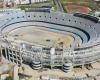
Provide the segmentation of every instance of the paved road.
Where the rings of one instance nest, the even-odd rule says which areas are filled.
[[[57,11],[64,12],[64,10],[60,0],[53,0],[55,5],[56,5],[57,9]]]

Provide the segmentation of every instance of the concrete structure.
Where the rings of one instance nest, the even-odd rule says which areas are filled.
[[[15,0],[15,3],[18,4],[28,4],[41,2],[48,1],[46,0]]]
[[[95,11],[93,15],[99,18],[100,21],[100,11]]]
[[[69,72],[76,66],[94,63],[100,60],[100,27],[100,23],[98,19],[98,18],[88,15],[76,13],[77,14],[69,14],[57,12],[48,13],[40,12],[29,12],[21,11],[15,10],[17,11],[7,11],[2,13],[5,14],[1,20],[0,19],[1,25],[0,24],[1,45],[4,52],[3,55],[6,59],[12,63],[16,64],[20,66],[25,63],[26,64],[31,64],[32,68],[35,69],[40,69],[46,66],[50,66],[52,70],[55,67],[60,67],[63,71],[68,72]],[[30,31],[32,30],[33,32]]]
[[[93,1],[100,2],[100,0],[95,0]]]
[[[14,66],[14,70],[13,68],[14,71],[13,76],[13,80],[19,80],[18,71],[19,67],[18,69],[18,66]]]

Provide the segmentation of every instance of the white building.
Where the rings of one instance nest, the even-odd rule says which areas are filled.
[[[48,1],[46,0],[15,0],[15,3],[18,4],[29,4],[34,3]]]
[[[30,3],[29,0],[15,0],[15,3],[18,4],[29,4]]]
[[[93,0],[96,2],[100,2],[100,0]]]
[[[97,11],[92,15],[98,17],[100,22],[100,11]]]

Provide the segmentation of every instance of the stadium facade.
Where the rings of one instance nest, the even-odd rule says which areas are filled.
[[[66,72],[71,71],[73,67],[81,65],[90,64],[100,60],[100,23],[98,19],[98,18],[89,15],[77,13],[75,14],[70,14],[58,12],[45,13],[43,12],[27,12],[20,10],[14,10],[16,11],[10,10],[7,11],[2,11],[1,14],[3,14],[0,19],[0,23],[1,23],[0,27],[0,31],[1,51],[2,55],[10,62],[16,64],[20,66],[23,64],[27,64],[31,65],[32,68],[36,70],[43,68],[45,66],[49,66],[52,68],[57,67],[61,67],[64,72]],[[59,42],[55,42],[54,46],[45,42],[37,43],[34,42],[32,44],[30,41],[26,41],[22,39],[18,38],[18,35],[12,35],[17,31],[21,32],[21,28],[22,29],[30,27],[33,27],[34,25],[34,29],[37,28],[41,30],[45,30],[51,32],[58,33],[56,34],[61,34],[66,36],[70,34],[70,35],[73,39],[73,41],[67,48],[63,41]],[[61,44],[57,47],[55,45],[57,44]],[[46,42],[50,41],[50,39],[45,40],[48,41]]]

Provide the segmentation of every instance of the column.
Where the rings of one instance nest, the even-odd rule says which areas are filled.
[[[19,80],[18,71],[19,67],[18,66],[14,66],[13,73],[13,80]]]

